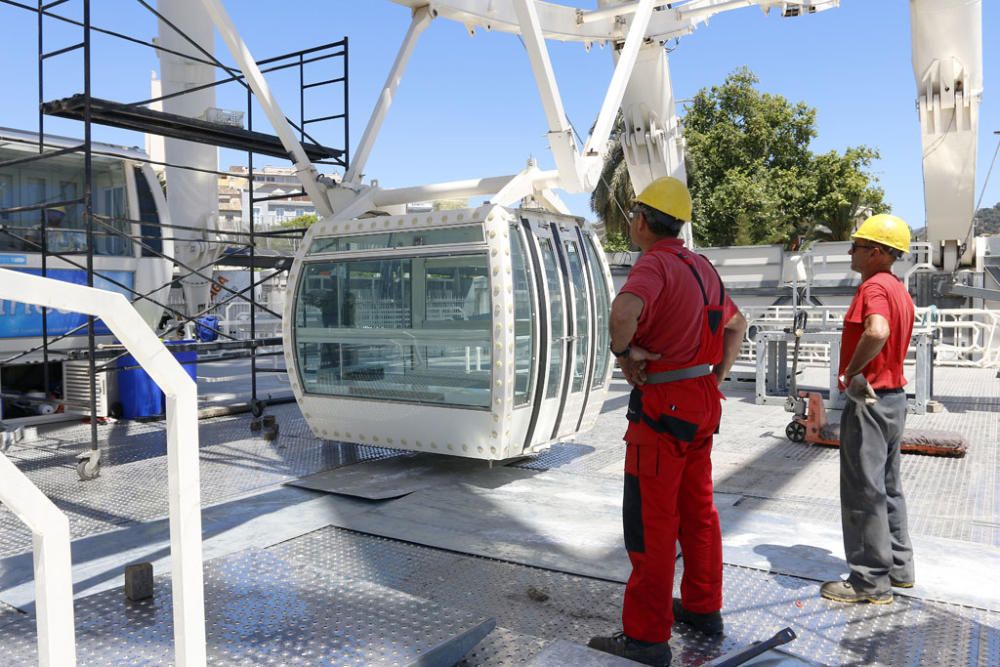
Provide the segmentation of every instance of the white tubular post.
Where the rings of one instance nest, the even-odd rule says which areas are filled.
[[[343,179],[345,183],[359,183],[363,177],[363,171],[376,139],[402,79],[403,74],[414,49],[417,39],[432,21],[428,5],[413,9],[412,21],[382,90],[348,170]]]
[[[100,317],[167,396],[167,424],[172,581],[175,663],[180,667],[192,667],[206,664],[201,536],[201,517],[196,385],[123,295],[102,290],[8,270],[0,269],[0,298]],[[74,635],[59,626],[59,637],[51,637],[55,623],[72,623],[71,580],[69,565],[68,524],[63,516],[66,543],[61,556],[59,546],[35,535],[35,572],[43,565],[42,578],[57,577],[54,583],[44,583],[38,599],[41,614],[44,595],[47,606],[45,615],[56,614],[45,628],[50,641],[65,644]],[[48,530],[48,524],[37,524],[52,517],[37,502],[29,489],[8,484],[9,470],[0,466],[0,499],[11,507],[32,505],[32,513],[25,518]],[[10,490],[15,490],[13,502],[7,502]],[[39,620],[39,640],[41,644],[43,623]],[[58,516],[52,525],[62,530]],[[57,660],[53,664],[73,664]],[[62,563],[66,570],[59,574]]]
[[[69,523],[65,515],[4,455],[0,453],[0,502],[11,510],[32,532],[36,598],[37,640],[39,663],[42,667],[76,666],[72,576]]]
[[[201,0],[203,6],[216,27],[237,63],[283,145],[294,161],[297,175],[304,189],[315,206],[321,218],[329,217],[332,213],[328,198],[318,181],[318,174],[292,130],[277,101],[273,96],[265,79],[226,11],[219,0]]]
[[[617,63],[596,123],[594,129],[584,149],[584,156],[603,157],[614,120],[620,106],[648,27],[655,0],[640,0],[636,8],[625,42]]]
[[[555,161],[562,180],[561,186],[571,192],[580,192],[583,186],[581,181],[577,148],[572,129],[567,120],[538,16],[535,0],[512,0],[521,28],[521,32],[536,81],[549,128],[548,137]]]

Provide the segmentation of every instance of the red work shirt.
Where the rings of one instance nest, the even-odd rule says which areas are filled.
[[[843,374],[854,353],[864,331],[866,318],[873,314],[881,315],[888,321],[890,332],[888,339],[876,357],[861,370],[874,389],[892,389],[901,388],[907,383],[903,373],[903,365],[910,341],[914,322],[914,304],[901,280],[889,272],[880,272],[869,278],[860,285],[845,316],[841,345],[839,375]]]
[[[660,353],[662,361],[679,366],[687,364],[693,359],[699,348],[705,303],[701,290],[692,272],[680,259],[665,252],[653,252],[656,248],[683,247],[682,239],[668,239],[658,241],[640,257],[631,270],[625,284],[618,292],[632,294],[642,299],[644,305],[632,343],[651,352]],[[718,304],[720,282],[716,272],[707,259],[692,252],[696,267],[710,303]],[[724,301],[722,322],[724,326],[739,311],[727,293]]]

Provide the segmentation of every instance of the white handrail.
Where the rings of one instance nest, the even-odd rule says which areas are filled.
[[[173,610],[175,663],[181,667],[206,664],[201,537],[201,515],[196,385],[123,295],[0,268],[0,298],[99,317],[166,395],[166,412]],[[75,648],[72,609],[72,593],[68,522],[59,512],[50,527],[41,505],[25,511],[40,494],[14,467],[3,457],[4,466],[0,466],[0,499],[14,510],[33,530],[38,608],[38,640],[41,665],[75,665]]]
[[[69,524],[65,515],[4,455],[0,452],[0,501],[11,510],[33,532],[34,564],[36,596],[37,637],[39,664],[45,666],[76,666],[75,639]]]

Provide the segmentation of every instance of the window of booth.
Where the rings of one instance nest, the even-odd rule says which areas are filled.
[[[303,266],[294,324],[300,376],[306,393],[480,408],[490,407],[491,351],[491,306],[488,261],[485,254],[443,254],[435,256],[317,261]]]
[[[82,154],[68,154],[0,168],[0,208],[24,207],[77,199],[83,193],[84,175]],[[71,204],[60,207],[2,214],[4,224],[9,225],[13,234],[0,234],[0,252],[41,252],[42,217],[46,217],[47,247],[53,253],[84,253],[87,249],[86,221],[82,204]],[[128,217],[123,159],[94,156],[92,178],[93,189],[92,208],[95,215],[94,230],[94,253],[98,255],[127,256],[134,254],[130,241],[122,235],[130,232]],[[0,147],[0,163],[25,157],[27,153],[19,149]]]

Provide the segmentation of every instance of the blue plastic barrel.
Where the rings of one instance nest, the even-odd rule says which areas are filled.
[[[219,317],[212,315],[201,316],[195,319],[197,324],[195,334],[198,340],[205,342],[211,342],[218,339]]]
[[[142,367],[118,371],[118,392],[122,410],[121,416],[126,419],[131,419],[155,416],[165,414],[165,397],[163,393]],[[193,380],[197,381],[197,351],[191,350],[173,352],[174,356]],[[139,366],[133,355],[126,355],[118,360],[118,368],[124,368]],[[185,343],[194,343],[192,339],[178,341],[164,341],[167,346]]]

